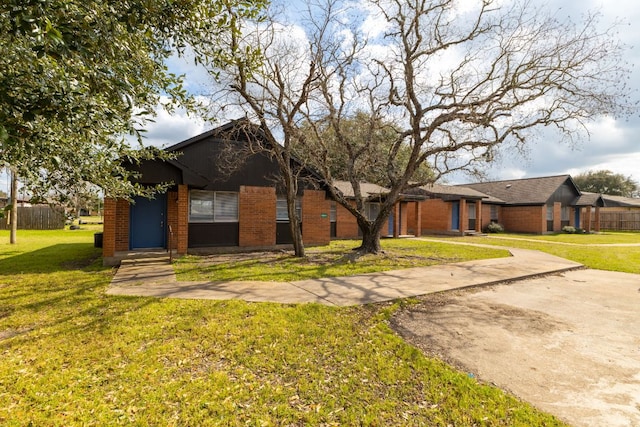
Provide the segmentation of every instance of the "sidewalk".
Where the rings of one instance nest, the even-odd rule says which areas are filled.
[[[306,280],[291,282],[265,282],[245,281],[223,282],[178,282],[168,257],[158,258],[123,260],[107,291],[108,295],[121,295],[194,299],[213,299],[217,300],[234,299],[256,302],[295,303],[317,303],[326,305],[345,306],[380,302],[449,290],[522,279],[539,275],[557,273],[582,267],[581,264],[540,252],[529,250],[506,248],[512,253],[511,257],[406,269],[350,276]]]

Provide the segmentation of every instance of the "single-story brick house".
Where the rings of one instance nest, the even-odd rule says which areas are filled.
[[[420,187],[413,191],[428,198],[422,202],[420,221],[422,231],[432,233],[463,234],[471,232],[479,232],[492,222],[496,222],[504,226],[505,231],[541,234],[561,231],[563,226],[570,225],[590,231],[599,231],[600,208],[605,204],[599,195],[582,194],[569,175],[486,182],[451,186],[437,184]],[[418,218],[412,218],[412,223],[416,224]]]
[[[276,162],[264,153],[246,155],[243,165],[231,171],[226,169],[223,155],[231,147],[245,148],[248,136],[232,122],[164,149],[171,153],[181,153],[175,160],[148,160],[130,168],[139,173],[138,182],[146,186],[169,182],[174,183],[167,191],[151,200],[143,197],[135,197],[132,203],[123,199],[106,198],[104,208],[103,257],[105,264],[114,264],[129,251],[171,248],[179,254],[209,250],[216,247],[249,249],[268,248],[292,243],[285,196],[276,183],[279,170]],[[358,238],[361,234],[355,218],[346,209],[330,199],[327,192],[309,181],[301,179],[298,200],[298,208],[301,214],[303,239],[306,245],[327,245],[331,238]],[[363,183],[362,190],[367,198],[366,208],[374,217],[387,189],[373,184]],[[382,234],[399,235],[402,223],[406,234],[406,201],[398,202],[388,230],[382,230]],[[348,198],[353,196],[353,190],[348,182],[336,182],[335,186]]]
[[[164,193],[151,200],[143,197],[135,197],[132,203],[123,199],[105,198],[103,244],[103,255],[105,264],[112,264],[127,251],[166,248],[170,247],[180,255],[199,248],[226,247],[260,248],[292,243],[285,199],[274,178],[279,174],[277,164],[265,154],[259,153],[247,156],[242,166],[232,171],[225,169],[222,154],[232,143],[246,148],[247,134],[238,130],[235,121],[166,148],[169,153],[181,153],[176,159],[167,161],[155,160],[145,161],[134,167],[140,174],[139,183],[145,185],[172,182],[172,186]],[[301,183],[299,195],[299,208],[302,212],[302,231],[305,244],[327,244],[330,240],[330,218],[331,202],[323,191]]]

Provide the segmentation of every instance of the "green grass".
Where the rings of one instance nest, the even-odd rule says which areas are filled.
[[[19,232],[19,245],[9,247],[7,232],[0,232],[0,425],[13,426],[38,425],[54,426],[153,425],[197,426],[202,425],[379,425],[484,425],[562,425],[559,421],[493,387],[486,386],[405,344],[387,325],[388,317],[398,306],[389,304],[361,307],[339,308],[310,304],[290,305],[246,303],[239,301],[206,301],[108,296],[104,294],[113,270],[101,267],[97,249],[93,248],[93,230],[50,232]]]
[[[549,242],[553,242],[577,244],[587,245],[588,244],[640,244],[640,233],[634,232],[604,232],[596,234],[571,234],[565,233],[542,235],[514,234],[499,234],[491,235],[492,238],[521,239],[530,239]]]
[[[562,234],[541,236],[525,235],[499,235],[487,238],[475,237],[468,237],[455,239],[473,243],[481,243],[486,244],[538,250],[578,262],[590,268],[612,271],[616,271],[640,274],[640,246],[602,246],[610,244],[640,244],[640,233],[602,233],[604,234],[581,235]],[[557,243],[571,243],[569,245]]]
[[[176,264],[176,271],[179,280],[187,280],[200,281],[204,280],[221,281],[246,280],[273,281],[291,281],[314,278],[347,276],[372,272],[473,260],[508,256],[508,252],[501,250],[494,250],[469,246],[457,246],[441,243],[424,242],[404,239],[385,239],[381,241],[384,252],[382,255],[368,255],[354,259],[355,253],[352,249],[359,245],[360,241],[334,241],[328,246],[307,249],[307,258],[296,258],[289,252],[251,254],[245,259],[238,261],[235,256],[228,259],[216,255],[211,257],[189,256],[181,258]]]

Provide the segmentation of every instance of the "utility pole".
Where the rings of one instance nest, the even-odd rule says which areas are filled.
[[[17,172],[12,167],[11,172],[11,185],[10,204],[11,208],[9,222],[10,220],[10,244],[16,244],[17,226],[17,193],[18,181]]]

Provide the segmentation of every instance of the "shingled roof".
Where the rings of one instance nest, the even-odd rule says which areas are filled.
[[[372,183],[360,182],[360,187],[362,195],[366,198],[373,198],[380,197],[386,195],[390,190],[386,188]],[[349,181],[342,181],[338,180],[333,182],[334,187],[338,190],[347,198],[354,198],[354,191],[352,186]]]
[[[601,197],[604,202],[604,206],[609,207],[636,207],[640,208],[640,198],[630,198],[621,196],[617,196],[604,194],[591,193],[587,192],[582,192],[583,196],[591,195],[595,195]]]
[[[489,201],[497,203],[505,203],[500,200],[466,186],[446,185],[433,183],[415,188],[410,192],[425,195],[431,195],[443,198],[443,200],[457,200],[461,198],[472,199],[481,199],[484,201]]]
[[[460,187],[467,187],[503,201],[509,204],[521,205],[542,204],[546,204],[556,190],[569,179],[573,183],[570,175],[559,175],[556,176],[533,178],[475,183],[461,185]]]
[[[577,206],[603,206],[604,202],[602,196],[597,193],[593,193],[583,192],[578,199],[574,204]]]

